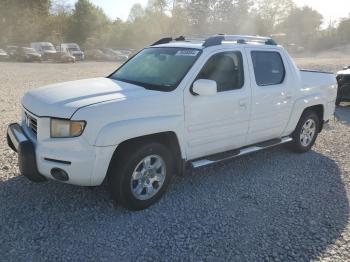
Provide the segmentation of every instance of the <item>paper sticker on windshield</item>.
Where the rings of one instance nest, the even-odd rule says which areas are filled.
[[[184,50],[180,50],[174,55],[177,56],[196,56],[199,52],[198,50],[186,49]]]

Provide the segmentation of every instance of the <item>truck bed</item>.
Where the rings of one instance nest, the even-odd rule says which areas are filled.
[[[309,70],[301,69],[300,72],[302,83],[304,87],[328,87],[337,84],[336,77],[332,72],[317,71],[313,70]]]

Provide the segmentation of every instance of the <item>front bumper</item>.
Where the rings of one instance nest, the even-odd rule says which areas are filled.
[[[41,57],[43,60],[55,60],[56,56],[57,58],[57,53],[48,52],[44,52]]]
[[[42,57],[40,56],[33,55],[35,56],[28,56],[27,59],[29,61],[41,61],[42,59]]]
[[[11,149],[18,153],[18,163],[21,174],[25,176],[30,180],[36,182],[41,182],[47,179],[39,173],[36,162],[35,147],[33,143],[24,132],[19,124],[14,123],[9,125],[7,132],[7,142]]]
[[[73,53],[72,56],[74,56],[77,62],[78,61],[83,61],[84,59],[84,54],[82,53]]]
[[[62,139],[43,139],[42,137],[38,140],[31,136],[31,131],[25,126],[16,123],[9,125],[7,133],[8,146],[18,153],[18,161],[20,172],[29,179],[36,182],[44,181],[47,179],[51,179],[66,183],[83,186],[96,186],[102,184],[105,178],[109,164],[116,146],[102,147],[97,147],[89,145],[80,137],[76,138]],[[48,124],[43,125],[38,124],[38,135],[44,133],[40,126],[49,126]],[[43,123],[44,119],[38,119],[39,123]]]

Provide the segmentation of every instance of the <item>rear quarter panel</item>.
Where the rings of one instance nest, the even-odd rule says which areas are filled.
[[[297,91],[296,99],[294,103],[293,110],[289,123],[284,133],[288,135],[293,132],[304,110],[309,107],[317,105],[322,105],[324,110],[324,114],[323,119],[325,121],[330,120],[334,114],[335,108],[335,103],[337,91],[337,84],[335,74],[330,73],[300,70],[298,73],[298,77],[300,80],[300,86]]]

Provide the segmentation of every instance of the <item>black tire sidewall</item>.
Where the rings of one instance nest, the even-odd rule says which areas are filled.
[[[337,90],[337,92],[336,103],[335,103],[338,107],[340,104],[342,96],[342,92],[343,86],[339,86]]]
[[[343,96],[346,91],[344,91],[350,89],[350,84],[343,84],[343,85],[338,87],[337,93],[336,104],[337,106],[340,105],[340,104],[343,100]]]
[[[110,179],[110,184],[111,192],[116,201],[126,208],[133,210],[141,210],[146,208],[155,203],[160,199],[167,189],[172,179],[174,172],[174,166],[171,153],[164,145],[157,143],[149,143],[147,144],[131,146],[128,150],[123,150],[122,156],[114,160],[113,167],[111,168]],[[139,162],[148,155],[159,155],[165,163],[166,167],[166,177],[161,189],[151,198],[147,200],[140,200],[134,197],[131,191],[130,183],[133,172]]]
[[[315,112],[311,111],[308,111],[304,112],[300,119],[296,128],[292,135],[293,139],[293,147],[295,151],[303,153],[309,151],[312,147],[317,139],[318,133],[320,129],[320,120],[318,116]],[[310,119],[311,119],[315,121],[316,125],[316,132],[310,144],[306,147],[302,145],[300,139],[300,135],[302,128],[305,123],[305,122]]]
[[[339,106],[341,102],[341,98],[339,97],[340,98],[337,97],[335,104],[337,106]]]

